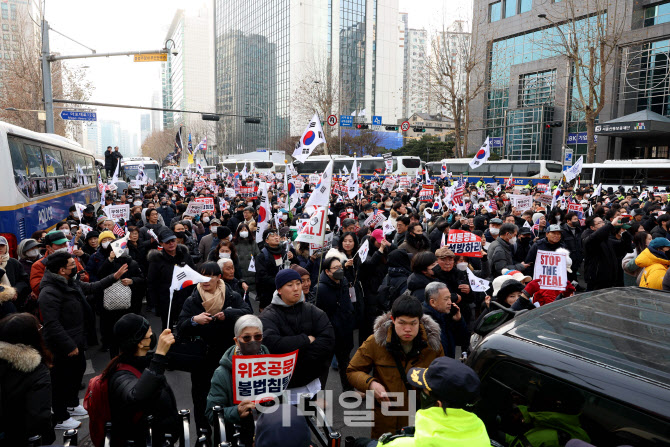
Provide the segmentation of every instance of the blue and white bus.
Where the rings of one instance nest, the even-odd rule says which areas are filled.
[[[392,156],[393,163],[391,171],[391,175],[409,176],[413,177],[418,172],[423,170],[424,163],[419,157],[411,156]],[[381,157],[364,156],[356,158],[360,178],[369,179],[373,177],[375,173],[382,174],[385,172],[385,160]],[[323,172],[331,160],[331,156],[321,155],[316,156],[311,156],[303,163],[294,160],[294,166],[299,174],[306,175]],[[333,172],[336,176],[340,171],[344,173],[344,168],[350,171],[353,165],[354,158],[345,156],[333,155],[332,160],[334,161]]]
[[[91,152],[84,149],[77,143],[57,135],[38,133],[0,121],[0,169],[3,187],[0,197],[0,235],[6,237],[13,255],[19,242],[38,230],[48,230],[68,216],[69,209],[75,202],[85,204],[99,202],[94,156]]]
[[[425,165],[431,178],[440,178],[443,163],[447,168],[447,172],[451,172],[455,178],[464,173],[464,178],[474,184],[482,177],[486,183],[495,182],[494,178],[500,180],[507,178],[512,174],[516,185],[525,185],[532,180],[534,184],[554,182],[562,179],[562,166],[560,162],[548,160],[536,160],[532,161],[516,160],[506,160],[488,161],[474,170],[470,168],[469,163],[472,159],[444,159],[438,162],[430,162]]]

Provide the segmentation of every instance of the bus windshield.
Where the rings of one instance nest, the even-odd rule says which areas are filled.
[[[268,161],[255,161],[257,162],[253,162],[255,168],[258,169],[269,169],[273,168],[273,163]]]
[[[159,169],[158,165],[150,164],[144,165],[144,172],[152,181],[156,181],[159,175]],[[127,165],[123,167],[125,177],[131,180],[135,179],[138,173],[139,169],[139,165]]]
[[[402,165],[406,168],[416,168],[420,167],[421,160],[417,158],[403,158],[401,159]]]

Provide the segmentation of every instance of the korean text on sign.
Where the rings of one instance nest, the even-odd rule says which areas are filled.
[[[214,198],[210,197],[199,197],[195,199],[196,202],[204,204],[203,211],[215,211]]]
[[[472,257],[482,257],[481,250],[481,238],[469,232],[460,230],[450,230],[447,239],[447,247],[457,255]]]
[[[258,188],[254,186],[243,186],[241,187],[240,188],[240,196],[244,199],[250,200],[254,200],[258,198]]]
[[[244,400],[250,400],[257,403],[269,401],[280,395],[287,389],[297,361],[298,350],[289,353],[276,355],[232,356],[234,403],[238,404]]]

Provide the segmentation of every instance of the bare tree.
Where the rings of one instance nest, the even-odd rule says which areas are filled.
[[[626,22],[626,2],[619,0],[566,0],[559,9],[561,13],[557,15],[539,15],[555,26],[546,30],[547,38],[544,43],[550,44],[557,55],[562,55],[570,61],[573,83],[567,87],[577,92],[572,101],[572,109],[577,112],[586,123],[588,151],[587,163],[595,163],[596,143],[594,138],[595,123],[607,100],[605,90],[607,78],[615,65],[619,46]],[[580,116],[570,119],[574,122]]]
[[[168,154],[173,153],[175,146],[175,136],[178,130],[173,128],[166,129],[152,132],[143,142],[141,148],[141,152],[143,156],[151,157],[161,163],[164,161]],[[185,147],[182,152],[182,156],[186,156],[187,151]]]
[[[454,130],[455,152],[457,157],[465,157],[467,153],[469,130],[471,126],[470,107],[474,100],[482,93],[486,86],[486,78],[476,73],[483,72],[487,60],[486,39],[479,35],[477,27],[473,26],[472,33],[468,32],[466,21],[460,20],[455,22],[451,28],[444,27],[433,38],[431,44],[432,55],[430,65],[430,88],[432,97],[444,111],[444,115],[454,120]]]

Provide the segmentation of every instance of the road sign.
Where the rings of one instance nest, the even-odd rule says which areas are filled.
[[[166,62],[167,60],[167,53],[149,53],[145,54],[134,54],[134,62],[153,62],[157,61]]]
[[[408,121],[404,121],[401,125],[401,129],[403,132],[407,132],[408,131],[410,127],[410,123]]]
[[[327,119],[328,124],[331,126],[335,126],[337,123],[337,119],[336,115],[329,115]]]
[[[64,120],[70,120],[93,121],[97,121],[97,112],[79,111],[75,111],[61,110],[60,117]]]
[[[340,115],[340,126],[343,127],[351,127],[353,126],[354,116],[350,115]]]
[[[373,116],[372,119],[372,125],[382,126],[382,117],[380,116]]]
[[[564,165],[567,166],[572,166],[573,164],[573,149],[567,149],[566,147],[565,151],[564,160]]]

